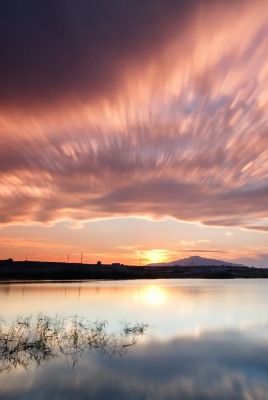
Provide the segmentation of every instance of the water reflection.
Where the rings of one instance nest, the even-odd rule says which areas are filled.
[[[12,369],[22,367],[26,369],[30,367],[43,365],[56,358],[64,356],[68,364],[73,367],[77,364],[83,353],[91,353],[94,351],[102,355],[107,355],[111,357],[115,355],[125,355],[127,348],[136,344],[137,337],[143,335],[147,329],[147,325],[142,323],[137,323],[133,325],[126,323],[122,328],[121,332],[117,333],[107,333],[107,321],[86,322],[80,318],[75,317],[71,318],[52,318],[41,314],[36,317],[18,318],[11,325],[2,320],[0,324],[0,373],[5,371],[9,373]]]
[[[164,304],[166,299],[167,294],[165,289],[159,286],[154,285],[150,285],[150,286],[143,288],[139,293],[137,297],[136,297],[139,302],[154,306],[158,306]]]
[[[133,321],[144,321],[153,327],[152,333],[163,338],[169,338],[179,335],[183,335],[204,330],[226,328],[234,328],[238,329],[247,324],[263,322],[267,321],[268,280],[173,280],[110,282],[61,283],[0,285],[0,303],[5,305],[1,310],[1,314],[4,319],[10,322],[18,315],[26,317],[30,314],[36,315],[41,312],[52,317],[56,311],[61,316],[78,315],[92,321],[99,318],[107,321],[109,325],[113,330],[117,329],[117,323],[126,319]]]
[[[0,313],[6,322],[1,324],[1,333],[17,332],[22,340],[10,342],[9,349],[13,358],[24,356],[17,365],[6,359],[2,367],[13,373],[0,373],[0,400],[34,400],[38,399],[67,400],[74,398],[104,400],[160,400],[195,399],[268,400],[268,317],[267,313],[268,291],[268,280],[233,280],[225,281],[157,280],[130,282],[99,282],[17,285],[10,285],[8,294],[0,288],[0,304],[5,304]],[[40,317],[39,324],[44,325],[48,344],[42,347],[39,340],[42,332],[38,334],[37,324]],[[145,321],[150,326],[145,336],[139,329],[145,324],[135,324],[135,321]],[[27,343],[36,344],[30,350],[19,346],[29,336]],[[38,318],[30,317],[30,333],[26,323],[29,315],[37,315],[41,312]],[[39,361],[40,347],[46,356]],[[132,326],[120,322],[126,319],[132,322]],[[28,364],[26,369],[22,362],[25,358]],[[95,347],[89,339],[93,334]],[[30,334],[20,335],[23,329]],[[59,339],[53,338],[54,329]],[[70,319],[65,315],[78,315]],[[19,328],[18,322],[27,326]],[[74,332],[82,330],[77,337]],[[18,313],[23,318],[16,320]],[[55,318],[55,312],[62,317]],[[98,322],[91,323],[85,320]]]
[[[198,339],[193,337],[178,338],[170,341],[150,341],[145,344],[136,346],[134,352],[128,352],[127,357],[102,357],[96,352],[85,354],[74,369],[69,368],[61,362],[51,363],[49,367],[42,368],[29,382],[24,374],[18,374],[12,384],[8,379],[1,383],[0,398],[10,399],[21,398],[29,400],[39,398],[41,393],[43,399],[49,398],[58,399],[71,399],[75,398],[104,400],[109,399],[123,400],[130,399],[140,400],[149,399],[153,400],[202,399],[217,399],[246,400],[250,399],[267,400],[268,386],[268,345],[267,341],[254,342],[249,331],[247,335],[237,331],[222,331],[218,332],[203,333]]]

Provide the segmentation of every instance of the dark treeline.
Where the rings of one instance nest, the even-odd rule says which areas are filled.
[[[125,266],[118,264],[114,265],[94,264],[69,263],[22,261],[13,261],[10,259],[0,261],[0,281],[21,281],[36,280],[38,281],[51,280],[59,281],[64,280],[79,280],[102,279],[113,280],[136,279],[173,278],[214,278],[218,279],[241,278],[268,278],[268,269],[230,266],[199,266],[184,267],[178,266],[151,267],[147,266]]]

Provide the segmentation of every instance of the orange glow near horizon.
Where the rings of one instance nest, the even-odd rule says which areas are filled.
[[[140,253],[141,262],[142,264],[159,263],[166,262],[170,260],[168,259],[170,255],[168,250],[160,249],[153,249],[151,250],[146,250]]]
[[[137,47],[126,46],[127,51],[116,47],[114,51],[100,48],[100,61],[107,61],[100,72],[95,69],[96,77],[85,74],[84,84],[69,86],[71,77],[63,79],[62,92],[58,93],[52,84],[48,97],[40,95],[40,101],[20,100],[16,96],[1,103],[0,130],[0,258],[33,259],[62,261],[79,262],[80,254],[84,253],[84,262],[117,262],[136,265],[171,261],[197,254],[225,260],[247,259],[251,262],[268,262],[268,250],[265,242],[268,231],[267,205],[268,147],[267,131],[268,121],[268,61],[267,57],[268,23],[268,2],[263,0],[252,1],[216,2],[195,2],[185,14],[185,21],[180,19],[181,9],[171,27],[171,15],[167,12],[158,23],[154,42],[147,44],[132,32]],[[79,60],[77,68],[88,62],[88,58]]]
[[[161,262],[169,262],[197,255],[208,258],[212,258],[232,262],[241,262],[247,265],[265,266],[265,261],[260,256],[268,252],[265,234],[231,229],[202,227],[192,224],[179,224],[175,221],[146,221],[133,219],[102,221],[87,224],[83,227],[72,229],[57,224],[53,227],[8,227],[0,229],[0,259],[12,258],[17,261],[22,261],[26,259],[30,261],[50,261],[76,263],[81,263],[81,256],[83,252],[83,263],[95,264],[98,260],[105,264],[110,264],[114,262],[119,262],[126,265],[143,265]],[[160,248],[152,248],[153,244],[157,244]],[[208,239],[203,239],[205,234]]]

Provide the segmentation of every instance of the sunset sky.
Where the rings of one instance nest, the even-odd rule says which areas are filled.
[[[79,262],[83,252],[85,262],[121,262],[127,264],[140,264],[173,260],[194,255],[268,267],[268,0],[144,0],[63,0],[0,0],[0,258],[67,261]]]

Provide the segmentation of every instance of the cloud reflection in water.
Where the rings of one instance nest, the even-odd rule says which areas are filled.
[[[47,365],[36,372],[24,372],[18,371],[1,383],[0,399],[25,399],[29,400],[38,398],[65,399],[71,399],[78,395],[80,399],[139,399],[201,399],[267,399],[268,385],[267,379],[268,371],[268,346],[267,337],[254,336],[255,330],[242,332],[237,330],[204,332],[198,338],[187,336],[165,341],[149,341],[135,347],[135,351],[128,352],[127,357],[102,357],[96,352],[89,354],[84,353],[74,369],[69,368],[61,359]]]

